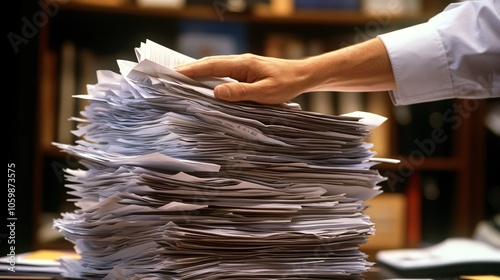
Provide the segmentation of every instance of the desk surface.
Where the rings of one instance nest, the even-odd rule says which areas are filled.
[[[63,280],[67,279],[57,274],[43,273],[35,273],[17,272],[11,273],[13,272],[6,272],[2,271],[4,272],[0,272],[0,279],[18,280]],[[380,267],[375,265],[366,273],[364,279],[369,280],[377,280],[393,278],[398,278],[398,276],[384,267]]]

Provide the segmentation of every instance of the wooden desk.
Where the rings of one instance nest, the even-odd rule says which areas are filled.
[[[37,273],[15,272],[16,273],[2,271],[0,274],[0,279],[18,280],[68,280],[68,278],[65,278],[60,275],[56,274],[44,273]],[[379,280],[393,278],[399,278],[394,273],[383,267],[379,267],[375,265],[375,266],[370,269],[365,275],[364,280]]]

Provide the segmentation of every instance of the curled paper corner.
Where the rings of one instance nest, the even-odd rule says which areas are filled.
[[[386,117],[373,113],[361,111],[355,111],[353,112],[340,115],[343,116],[347,116],[360,118],[359,122],[360,122],[368,126],[369,129],[373,129],[378,127],[379,126],[387,120],[387,117]]]
[[[369,159],[369,161],[385,163],[389,163],[396,164],[400,163],[400,160],[399,159],[383,158],[373,158]]]

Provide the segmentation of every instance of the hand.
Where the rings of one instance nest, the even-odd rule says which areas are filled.
[[[305,68],[306,63],[305,60],[290,60],[260,56],[252,54],[243,54],[241,55],[231,55],[206,57],[191,63],[178,66],[175,70],[182,74],[191,77],[213,76],[222,77],[229,77],[239,81],[239,83],[227,83],[219,85],[214,89],[214,94],[216,98],[228,101],[252,101],[265,104],[278,104],[289,101],[307,90],[308,74]]]
[[[267,104],[278,104],[289,101],[301,94],[306,92],[323,91],[348,91],[361,92],[394,90],[396,86],[389,57],[383,44],[377,37],[358,44],[312,57],[295,60],[267,57],[250,54],[219,56],[206,57],[192,63],[181,65],[176,68],[178,72],[190,77],[214,76],[221,77],[228,77],[238,80],[240,83],[227,83],[217,86],[214,90],[215,97],[227,101],[252,101]]]

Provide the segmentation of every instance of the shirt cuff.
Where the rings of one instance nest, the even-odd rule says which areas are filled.
[[[396,90],[389,92],[394,105],[404,105],[437,100],[447,98],[452,95],[453,89],[451,77],[444,47],[437,32],[429,22],[416,25],[377,36],[384,44],[389,56],[391,62],[396,84]]]

